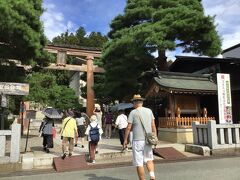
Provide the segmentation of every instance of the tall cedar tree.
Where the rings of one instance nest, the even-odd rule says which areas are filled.
[[[107,42],[108,38],[105,36],[104,36],[99,32],[92,32],[88,35],[87,35],[85,30],[83,27],[79,27],[75,34],[68,31],[65,32],[58,36],[53,38],[52,42],[53,44],[62,45],[72,45],[88,47],[97,47],[101,48],[103,45],[103,44]]]
[[[30,63],[32,58],[36,62],[43,64],[43,61],[47,61],[48,57],[47,53],[43,51],[43,47],[44,47],[46,43],[46,39],[43,32],[43,27],[40,18],[43,12],[42,4],[42,0],[1,0],[0,3],[0,49],[0,54],[2,59],[17,59],[24,63]]]
[[[104,67],[106,71],[105,90],[107,94],[118,99],[122,99],[127,95],[131,95],[139,90],[140,85],[137,80],[143,72],[151,69],[157,66],[159,70],[167,70],[165,52],[167,50],[174,50],[178,47],[182,48],[184,52],[193,52],[200,55],[214,56],[219,54],[221,50],[221,41],[216,31],[216,28],[214,24],[214,18],[209,16],[205,16],[201,0],[128,0],[123,14],[118,16],[112,21],[109,36],[112,40],[107,44],[104,50],[103,57]],[[158,50],[159,57],[155,58],[150,54]]]

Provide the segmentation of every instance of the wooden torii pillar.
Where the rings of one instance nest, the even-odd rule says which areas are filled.
[[[87,106],[86,110],[89,117],[93,114],[94,106],[94,92],[93,88],[94,82],[94,73],[103,73],[105,69],[93,65],[93,61],[95,57],[97,58],[101,57],[101,52],[99,49],[85,48],[78,47],[78,48],[74,47],[70,47],[51,45],[49,45],[44,48],[50,53],[54,53],[57,54],[57,59],[56,64],[49,64],[51,65],[46,68],[48,69],[63,70],[76,71],[83,72],[87,72]],[[66,56],[68,55],[78,57],[84,57],[87,62],[85,66],[85,64],[79,65],[74,65],[66,64]]]

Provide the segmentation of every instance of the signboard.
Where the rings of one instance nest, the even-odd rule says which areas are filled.
[[[36,111],[34,110],[27,110],[26,113],[26,119],[36,119]]]
[[[28,95],[29,93],[29,84],[23,83],[14,83],[0,82],[0,94],[13,95]]]
[[[219,73],[217,75],[218,94],[218,98],[219,116],[219,122],[220,124],[224,124],[231,123],[232,125],[232,108],[231,95],[230,78],[229,74],[225,74]]]

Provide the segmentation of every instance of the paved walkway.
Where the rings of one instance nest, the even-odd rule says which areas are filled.
[[[195,161],[177,162],[160,164],[156,163],[155,166],[156,179],[163,180],[239,180],[240,175],[239,168],[240,157],[232,157],[234,158],[207,159],[199,161]],[[100,169],[94,169],[81,171],[67,172],[60,173],[50,172],[34,172],[32,171],[27,174],[14,174],[4,175],[0,177],[0,179],[11,180],[44,180],[48,179],[55,180],[67,180],[65,179],[74,180],[132,180],[137,179],[137,175],[135,167],[131,166],[123,167],[110,168],[106,170]],[[150,174],[146,173],[146,179],[149,179],[149,175]]]
[[[50,149],[50,153],[43,152],[42,142],[42,138],[38,136],[38,130],[39,126],[35,122],[30,128],[29,139],[28,137],[27,149],[26,146],[26,134],[21,139],[21,153],[24,160],[25,157],[26,162],[32,161],[31,158],[34,158],[38,160],[33,160],[34,168],[52,168],[52,161],[53,157],[61,156],[62,152],[61,139],[59,133],[54,140],[54,148]],[[131,150],[124,153],[120,153],[122,148],[119,140],[117,136],[117,132],[113,133],[114,138],[109,139],[103,138],[99,143],[98,153],[96,156],[96,160],[97,164],[111,163],[126,162],[130,162],[132,158],[131,157]],[[196,157],[200,155],[189,153],[184,151],[186,145],[182,144],[172,143],[160,141],[158,147],[172,147],[179,151],[188,157]],[[73,155],[81,155],[88,154],[88,143],[89,142],[85,141],[84,148],[82,148],[79,140],[77,147],[74,147]],[[160,157],[156,157],[156,159],[161,159]],[[10,147],[9,143],[6,147]],[[26,147],[26,152],[25,150]]]

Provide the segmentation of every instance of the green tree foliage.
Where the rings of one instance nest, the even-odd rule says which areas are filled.
[[[123,14],[118,16],[112,21],[109,36],[112,40],[107,44],[104,50],[103,57],[104,67],[106,71],[105,89],[106,93],[116,98],[121,99],[127,95],[132,94],[137,92],[139,88],[138,79],[144,71],[149,70],[162,63],[155,63],[156,60],[166,61],[165,54],[165,50],[174,50],[178,47],[182,48],[183,52],[193,52],[200,55],[214,56],[219,54],[221,50],[221,41],[216,31],[216,28],[214,24],[214,18],[209,16],[205,16],[203,8],[200,0],[128,0]],[[159,56],[156,59],[150,54],[158,50]]]
[[[73,45],[87,47],[95,47],[102,48],[104,44],[108,41],[108,38],[100,33],[101,32],[91,32],[88,36],[86,33],[85,28],[81,27],[74,33],[69,33],[68,31],[54,38],[53,38],[52,42],[53,44],[64,45]],[[104,99],[106,99],[104,95],[103,84],[105,75],[101,74],[96,74],[95,72],[94,79],[95,86],[94,86],[96,98],[100,101]],[[74,64],[76,64],[76,59],[72,57],[67,57],[67,63]],[[100,59],[95,59],[94,61],[94,65],[97,65],[101,67],[103,66],[102,60]],[[82,97],[86,98],[86,87],[81,87],[82,94]],[[86,73],[82,73],[84,74],[79,78],[86,81]],[[65,78],[67,74],[65,72]]]
[[[46,42],[46,39],[43,32],[43,27],[41,22],[40,17],[43,12],[42,4],[42,0],[1,0],[0,3],[0,54],[1,58],[8,59],[16,59],[20,60],[24,63],[30,63],[31,58],[38,62],[47,61],[48,57],[47,53],[42,50]]]
[[[69,33],[69,31],[67,31],[58,36],[54,38],[53,38],[52,42],[53,44],[64,45],[72,45],[88,47],[103,47],[103,45],[107,42],[108,38],[100,33],[101,32],[91,32],[88,36],[86,33],[85,29],[82,27],[81,27],[74,33]]]
[[[50,106],[63,110],[70,108],[79,108],[78,98],[76,96],[73,90],[70,88],[64,85],[58,85],[57,82],[57,77],[52,72],[48,71],[44,72],[40,72],[34,73],[28,76],[27,80],[30,85],[30,92],[28,96],[26,97],[27,99],[28,100],[37,102],[47,106]]]

